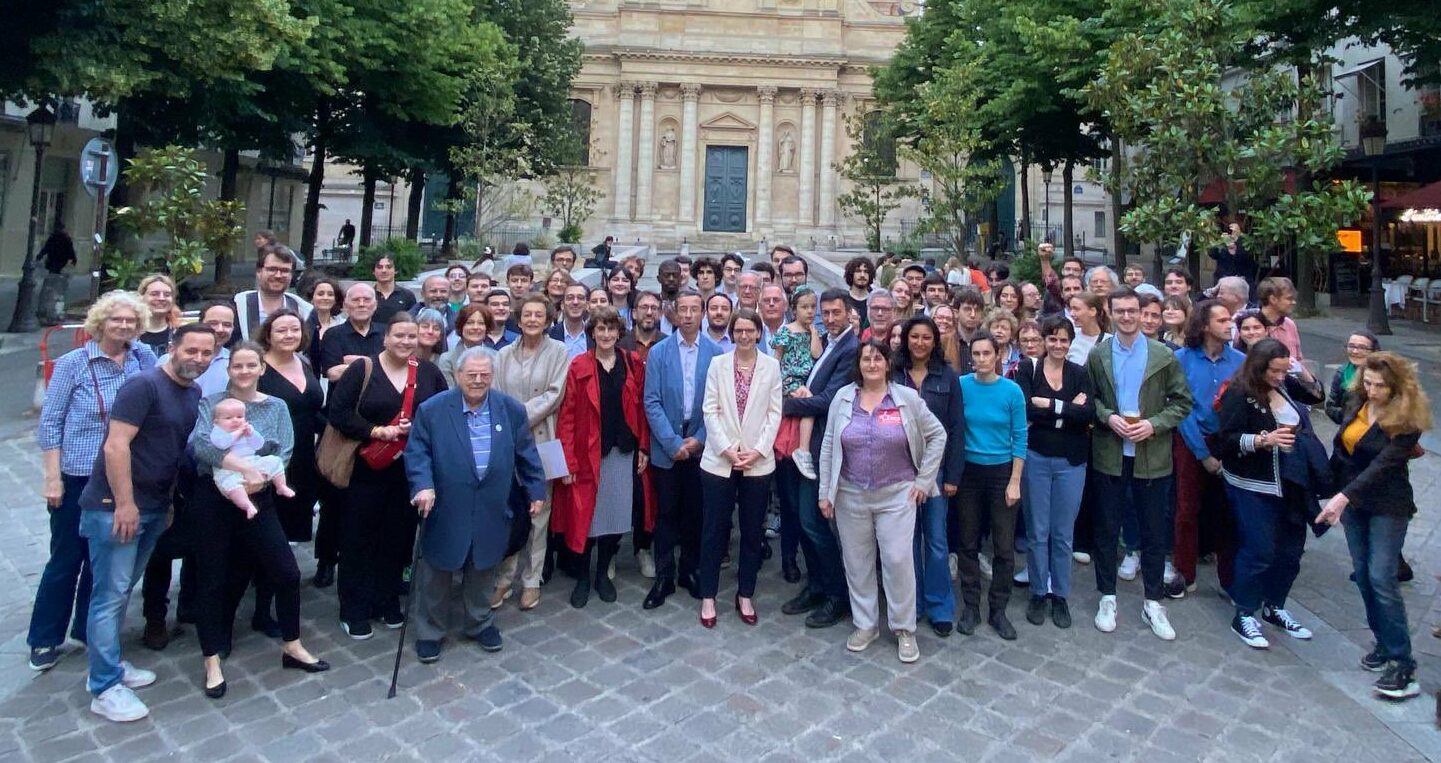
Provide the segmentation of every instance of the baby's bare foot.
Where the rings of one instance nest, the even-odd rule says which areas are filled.
[[[280,496],[290,498],[295,497],[296,494],[294,490],[285,485],[276,486],[276,493]]]

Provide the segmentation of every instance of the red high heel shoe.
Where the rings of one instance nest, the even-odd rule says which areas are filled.
[[[735,601],[735,608],[741,619],[746,625],[756,625],[758,622],[758,615],[754,612],[748,615],[743,612],[740,603],[740,597],[738,595]]]
[[[700,624],[707,629],[711,629],[715,627],[717,623],[717,616],[712,616],[708,618],[703,615],[699,616],[699,617]]]

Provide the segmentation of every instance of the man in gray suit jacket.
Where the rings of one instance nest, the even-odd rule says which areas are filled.
[[[491,353],[477,346],[462,353],[455,372],[457,388],[428,399],[416,412],[405,453],[406,470],[416,508],[425,521],[420,554],[415,561],[414,593],[417,597],[415,616],[417,658],[424,664],[437,661],[446,632],[450,593],[454,575],[461,574],[465,620],[462,632],[487,651],[499,651],[503,644],[488,601],[496,565],[505,557],[513,514],[508,504],[512,483],[519,482],[527,496],[532,517],[541,510],[545,496],[544,474],[522,403],[491,388],[495,368]]]

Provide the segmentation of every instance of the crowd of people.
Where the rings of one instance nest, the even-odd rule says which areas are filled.
[[[453,265],[410,293],[385,255],[375,261],[373,283],[311,279],[303,297],[291,291],[295,261],[284,247],[267,244],[257,253],[255,289],[201,307],[194,323],[181,321],[172,280],[160,274],[95,301],[84,322],[90,340],[57,361],[38,426],[52,552],[37,592],[28,640],[32,669],[52,668],[69,638],[88,647],[91,710],[115,722],[149,713],[134,691],[156,678],[122,657],[120,632],[133,586],[142,580],[145,647],[168,648],[173,561],[181,561],[174,619],[199,631],[204,695],[224,697],[236,615],[253,587],[252,629],[279,640],[283,667],[317,673],[330,666],[302,645],[301,588],[293,545],[314,542],[314,587],[337,587],[339,627],[353,640],[412,623],[419,662],[440,660],[450,631],[454,578],[461,577],[461,634],[488,652],[504,648],[496,610],[534,610],[558,573],[572,579],[569,607],[616,603],[615,571],[627,533],[638,572],[653,581],[640,607],[654,611],[683,587],[694,599],[700,626],[713,629],[734,547],[734,609],[742,623],[756,625],[759,572],[778,538],[782,583],[799,586],[780,609],[816,629],[851,622],[845,648],[861,653],[888,630],[903,663],[919,660],[918,622],[942,638],[987,626],[1006,641],[1020,637],[1007,612],[1014,587],[1026,590],[1025,621],[1070,629],[1075,565],[1091,565],[1100,600],[1092,623],[1106,634],[1123,627],[1116,580],[1142,579],[1139,621],[1162,641],[1177,638],[1166,604],[1197,590],[1198,564],[1214,559],[1221,594],[1235,605],[1230,628],[1249,648],[1267,649],[1269,633],[1307,640],[1312,632],[1286,608],[1308,535],[1342,524],[1375,647],[1362,661],[1383,697],[1406,698],[1419,692],[1399,583],[1406,527],[1416,508],[1407,470],[1431,417],[1413,365],[1359,330],[1328,393],[1304,363],[1291,282],[1275,276],[1252,285],[1233,275],[1202,293],[1182,269],[1166,272],[1158,289],[1133,265],[1123,275],[1042,249],[1040,284],[1011,281],[1007,269],[855,258],[844,267],[845,287],[813,290],[807,261],[782,244],[755,263],[733,254],[659,263],[657,291],[641,290],[646,260],[593,250],[599,288],[573,277],[575,251],[559,247],[540,268],[520,246],[503,268]],[[1340,427],[1328,454],[1310,422],[1317,405]]]

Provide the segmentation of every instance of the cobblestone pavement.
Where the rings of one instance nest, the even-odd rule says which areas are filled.
[[[1228,630],[1229,606],[1217,595],[1213,571],[1204,567],[1199,590],[1170,607],[1179,640],[1161,643],[1141,625],[1139,582],[1121,583],[1121,627],[1104,636],[1089,624],[1096,602],[1089,568],[1077,570],[1076,625],[1070,632],[1024,622],[1021,595],[1010,606],[1021,639],[1005,644],[988,631],[941,640],[921,628],[921,662],[902,666],[888,637],[858,656],[843,649],[846,627],[810,632],[778,609],[794,588],[781,580],[776,559],[765,563],[757,601],[761,625],[748,628],[724,607],[715,631],[697,625],[695,603],[683,593],[652,613],[640,609],[646,585],[627,555],[618,574],[619,602],[571,609],[564,577],[547,588],[539,608],[522,614],[510,602],[498,617],[508,642],[498,655],[452,640],[438,665],[420,666],[407,648],[397,699],[384,699],[397,634],[381,629],[372,641],[352,642],[338,631],[333,593],[304,586],[305,644],[335,668],[313,677],[280,670],[278,646],[245,628],[226,667],[230,693],[218,703],[203,698],[201,660],[192,628],[160,654],[142,648],[137,600],[125,633],[126,657],[159,673],[159,683],[139,692],[152,708],[151,718],[128,725],[109,724],[88,713],[83,655],[70,655],[48,674],[34,674],[25,667],[24,637],[33,589],[47,554],[47,529],[37,492],[38,456],[29,438],[0,444],[0,618],[0,760],[555,760],[893,760],[919,756],[974,760],[1386,761],[1441,760],[1430,697],[1394,706],[1370,698],[1371,675],[1356,667],[1369,639],[1338,531],[1311,542],[1291,609],[1317,631],[1311,643],[1278,639],[1267,653],[1248,650]],[[1437,620],[1437,480],[1441,459],[1433,454],[1416,463],[1417,495],[1428,496],[1406,547],[1418,579],[1405,587],[1426,691],[1436,690],[1441,650],[1429,632]],[[307,582],[313,563],[307,546],[298,549]],[[722,602],[733,592],[723,577]]]

